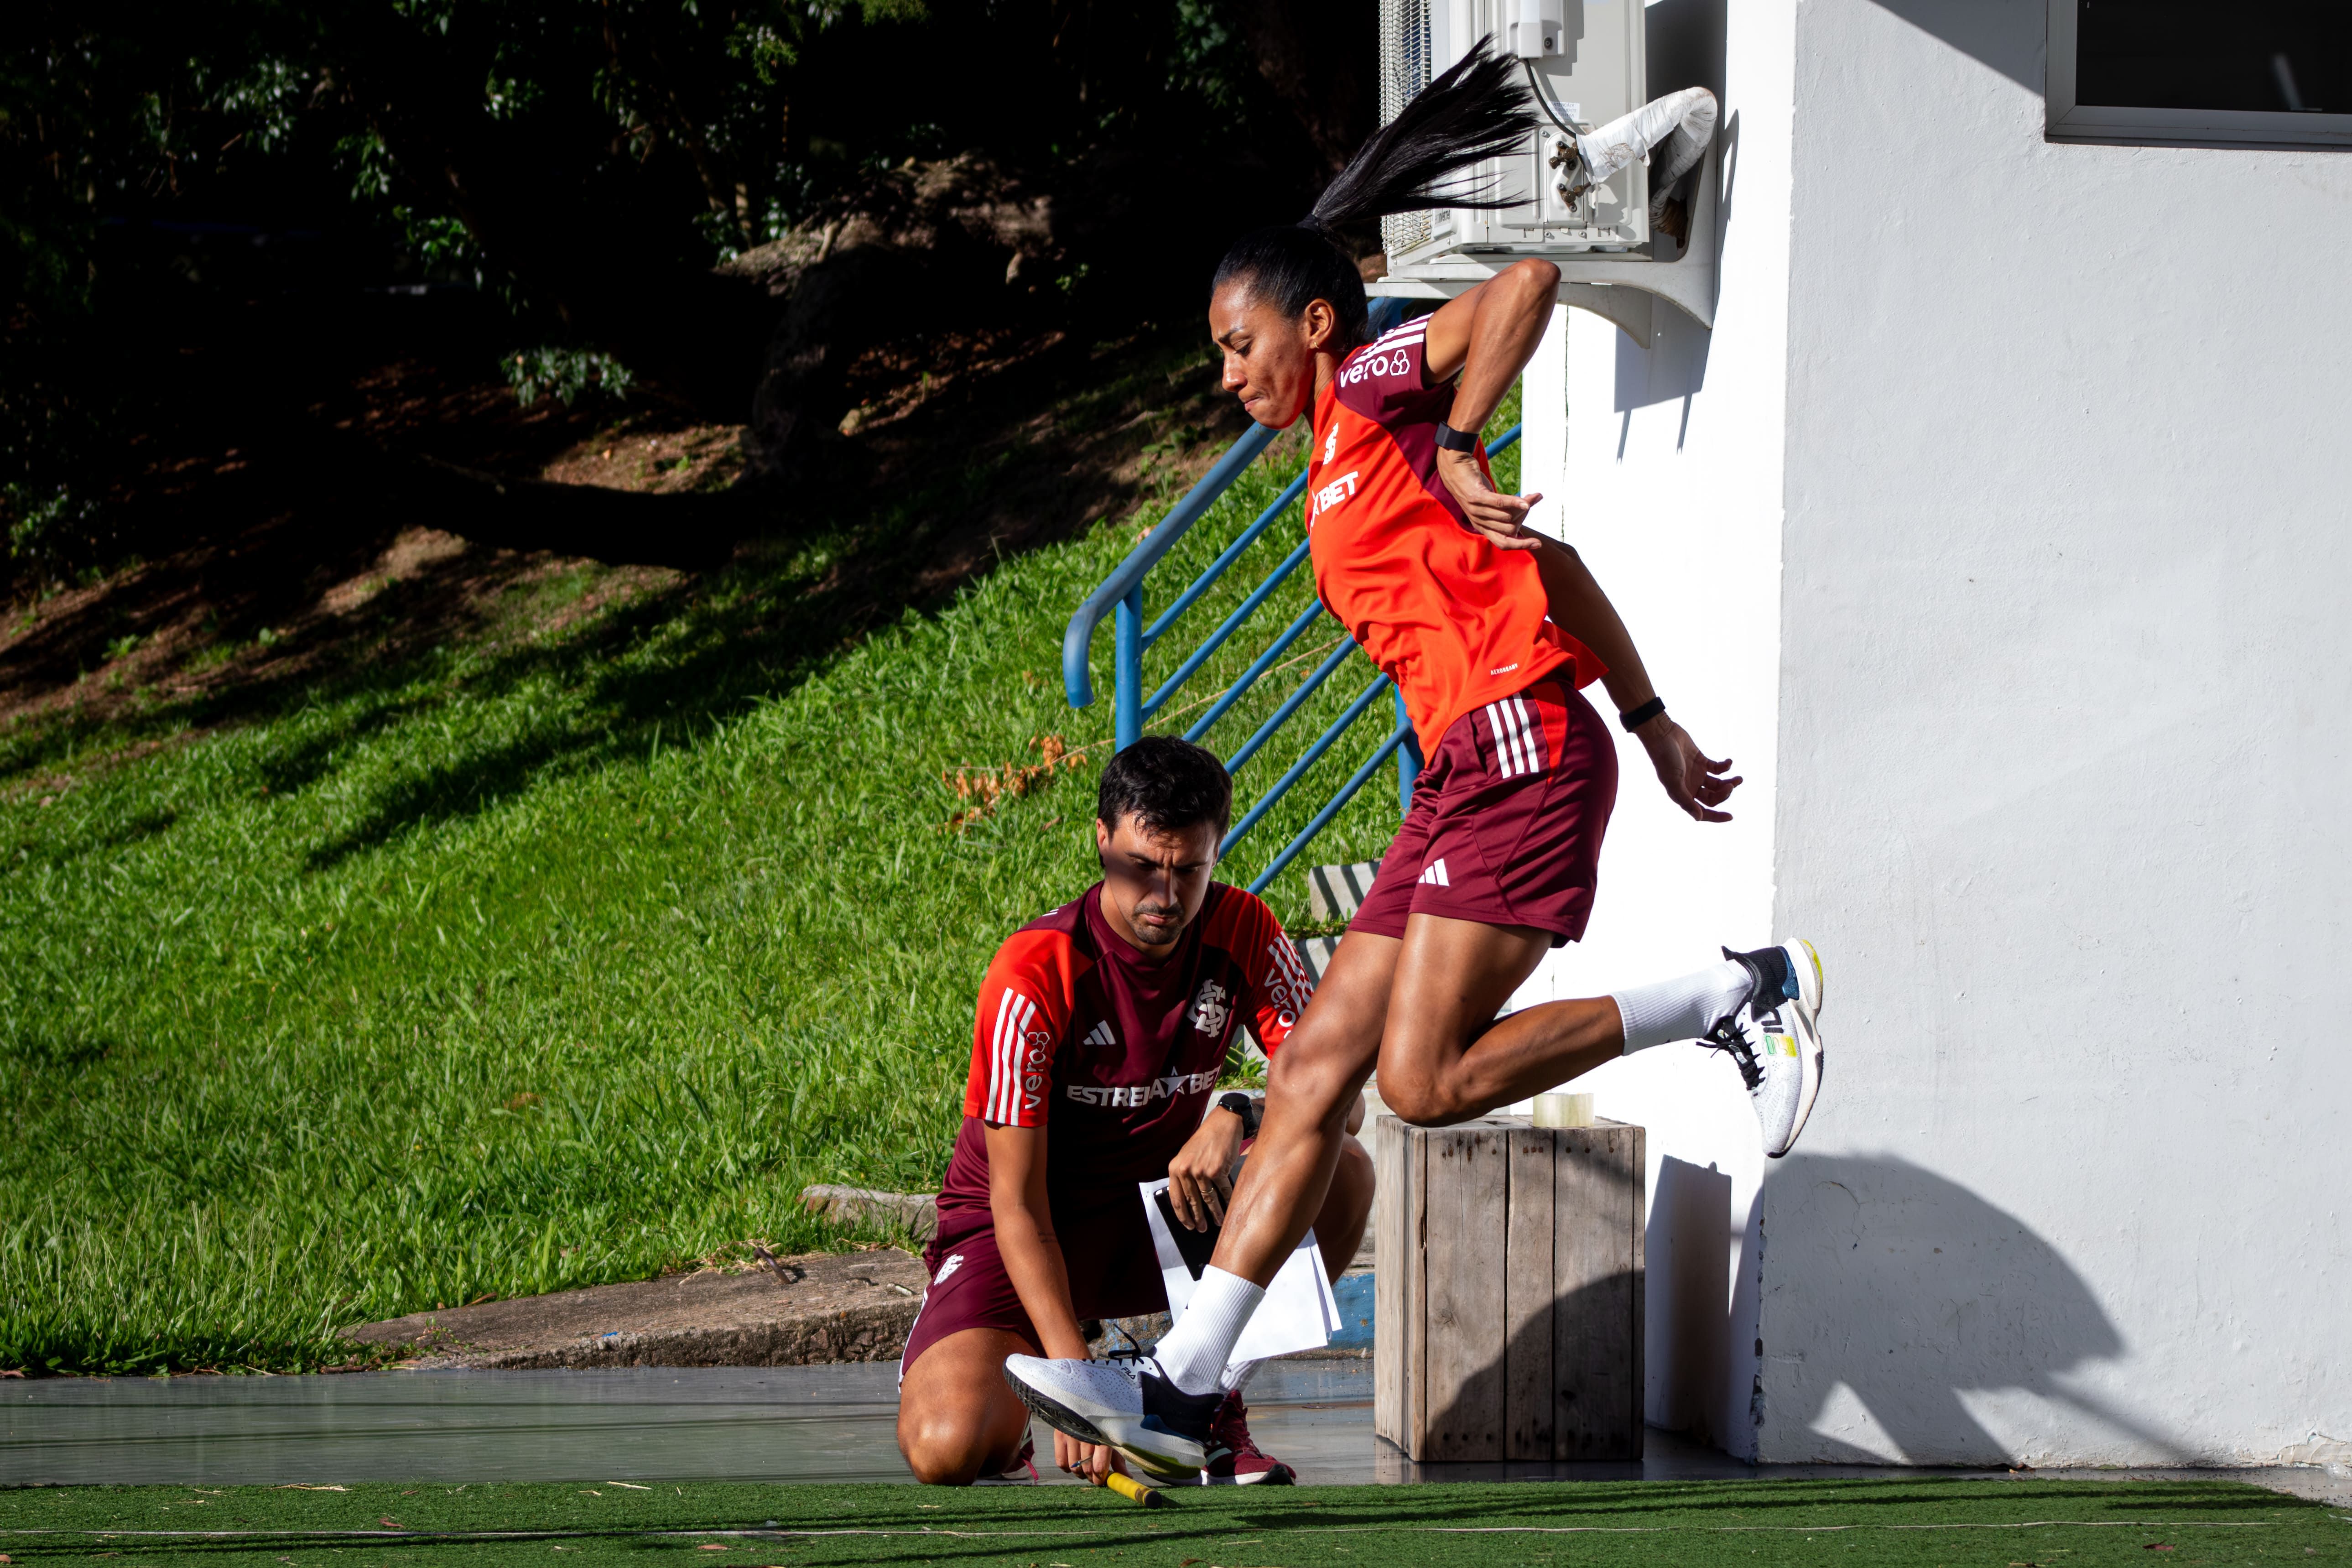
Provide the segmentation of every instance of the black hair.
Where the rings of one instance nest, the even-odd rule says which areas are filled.
[[[1157,833],[1183,830],[1204,821],[1213,823],[1221,837],[1230,823],[1232,794],[1230,778],[1217,756],[1207,749],[1174,736],[1144,736],[1116,753],[1101,773],[1097,817],[1114,829],[1124,816],[1134,815],[1143,831]]]
[[[1387,216],[1440,205],[1496,209],[1515,205],[1515,198],[1496,198],[1490,185],[1452,184],[1453,177],[1483,160],[1509,153],[1537,127],[1513,59],[1496,57],[1483,37],[1464,58],[1436,78],[1370,139],[1318,198],[1309,215],[1297,225],[1258,229],[1234,242],[1213,275],[1212,291],[1239,279],[1293,318],[1319,297],[1338,311],[1342,349],[1362,342],[1369,333],[1369,305],[1360,276],[1336,231]]]

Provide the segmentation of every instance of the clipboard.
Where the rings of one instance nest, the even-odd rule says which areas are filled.
[[[1339,1315],[1312,1227],[1282,1265],[1233,1352],[1231,1362],[1244,1362],[1324,1347],[1340,1326]],[[1169,1182],[1163,1179],[1138,1184],[1173,1319],[1180,1320],[1217,1244],[1221,1225],[1196,1233],[1177,1220],[1167,1194]]]

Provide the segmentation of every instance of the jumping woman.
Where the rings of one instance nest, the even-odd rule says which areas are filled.
[[[1719,822],[1738,783],[1664,712],[1625,626],[1575,551],[1526,526],[1533,498],[1497,492],[1477,435],[1532,355],[1557,297],[1558,268],[1524,259],[1433,311],[1369,342],[1368,299],[1336,231],[1395,212],[1498,202],[1447,184],[1479,161],[1519,147],[1534,124],[1507,62],[1480,48],[1431,84],[1367,144],[1299,225],[1244,235],[1214,274],[1208,325],[1223,358],[1223,384],[1258,424],[1279,428],[1312,416],[1307,519],[1318,596],[1401,690],[1426,762],[1404,820],[1318,991],[1272,1067],[1266,1110],[1214,1253],[1182,1319],[1150,1357],[1122,1364],[1013,1355],[1005,1375],[1047,1425],[1164,1477],[1199,1469],[1228,1355],[1270,1281],[1323,1204],[1360,1089],[1377,1065],[1381,1099],[1406,1121],[1434,1127],[1475,1118],[1652,1046],[1696,1038],[1731,1057],[1750,1092],[1768,1155],[1784,1155],[1802,1128],[1820,1084],[1822,968],[1801,940],[1742,953],[1681,979],[1495,1016],[1550,949],[1582,936],[1617,783],[1616,745],[1582,689],[1597,681],[1645,750],[1668,796],[1697,822]]]

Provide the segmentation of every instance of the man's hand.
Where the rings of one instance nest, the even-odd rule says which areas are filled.
[[[1671,799],[1695,819],[1705,823],[1731,821],[1730,814],[1712,808],[1721,805],[1743,780],[1740,776],[1720,777],[1731,764],[1730,760],[1708,760],[1678,723],[1661,713],[1634,731],[1648,751],[1663,785]]]
[[[1107,1446],[1087,1445],[1056,1430],[1055,1436],[1055,1462],[1066,1473],[1081,1476],[1098,1484],[1111,1471],[1125,1469],[1115,1450]]]
[[[1525,519],[1532,507],[1542,500],[1541,494],[1523,498],[1496,491],[1472,453],[1442,448],[1438,451],[1438,472],[1473,525],[1499,548],[1510,550],[1535,550],[1541,540],[1525,526]]]
[[[1222,1225],[1231,1191],[1230,1170],[1243,1141],[1243,1120],[1232,1111],[1213,1108],[1192,1136],[1171,1161],[1169,1169],[1171,1205],[1179,1220],[1196,1231],[1205,1231],[1212,1223]]]

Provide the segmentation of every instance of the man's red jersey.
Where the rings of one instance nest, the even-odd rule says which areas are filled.
[[[1306,518],[1318,595],[1402,693],[1424,756],[1434,757],[1446,730],[1463,714],[1527,689],[1549,673],[1579,689],[1606,673],[1599,658],[1548,619],[1548,599],[1532,553],[1500,549],[1474,527],[1437,472],[1436,426],[1452,409],[1454,385],[1424,384],[1424,319],[1406,323],[1349,354],[1315,406]]]
[[[961,1237],[991,1225],[985,1125],[1045,1127],[1048,1199],[1069,1270],[1075,1308],[1083,1318],[1146,1310],[1161,1290],[1136,1184],[1166,1176],[1169,1162],[1199,1127],[1235,1035],[1246,1025],[1269,1056],[1282,1046],[1313,986],[1274,913],[1255,895],[1223,883],[1212,884],[1202,908],[1167,958],[1154,964],[1111,928],[1102,911],[1102,884],[1017,931],[998,950],[981,987],[962,1122],[938,1201],[940,1230],[931,1252],[943,1257]]]

